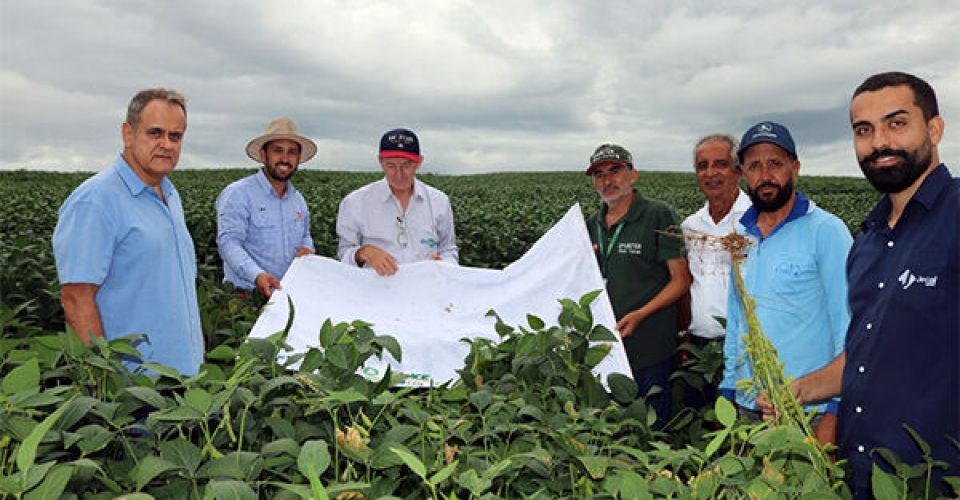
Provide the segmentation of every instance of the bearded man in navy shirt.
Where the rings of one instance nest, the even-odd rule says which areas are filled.
[[[937,147],[945,130],[933,89],[924,81],[907,73],[891,72],[871,76],[856,89],[851,102],[850,115],[856,154],[864,175],[877,190],[885,194],[865,220],[849,256],[847,269],[852,317],[844,352],[826,368],[794,381],[793,388],[801,401],[816,400],[842,393],[839,421],[839,453],[852,467],[850,482],[855,498],[869,498],[873,465],[889,472],[892,468],[875,450],[887,448],[908,464],[924,463],[923,451],[907,430],[908,426],[928,444],[931,458],[942,463],[931,470],[932,487],[945,495],[954,494],[942,477],[960,475],[960,319],[960,243],[960,183],[940,161]]]

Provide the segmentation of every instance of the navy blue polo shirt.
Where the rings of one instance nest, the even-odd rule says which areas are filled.
[[[887,447],[908,463],[921,463],[922,452],[902,425],[909,425],[930,445],[933,458],[951,463],[949,475],[960,475],[960,453],[949,438],[960,440],[960,309],[958,259],[960,255],[960,179],[952,178],[948,169],[942,164],[933,170],[910,201],[893,230],[886,222],[892,206],[885,195],[867,217],[849,255],[847,269],[852,318],[846,339],[839,435],[840,455],[848,460],[853,470],[853,487],[869,488],[872,463],[886,464],[878,457],[872,460],[870,450]],[[943,471],[935,474],[935,484],[939,484]]]

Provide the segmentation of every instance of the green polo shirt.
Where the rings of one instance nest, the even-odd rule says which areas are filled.
[[[643,306],[665,287],[670,278],[667,260],[685,257],[684,239],[661,234],[656,231],[679,232],[679,222],[674,210],[663,202],[646,199],[634,188],[634,200],[627,214],[610,228],[603,222],[607,211],[606,204],[588,219],[587,226],[593,243],[597,245],[598,262],[606,280],[608,294],[618,321],[628,313]],[[675,351],[677,333],[676,322],[677,316],[676,303],[647,317],[624,342],[630,364],[634,370],[644,368],[671,357]]]

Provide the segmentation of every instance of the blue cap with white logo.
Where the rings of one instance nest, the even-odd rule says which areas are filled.
[[[737,154],[740,161],[742,162],[744,153],[749,147],[759,143],[771,143],[781,148],[795,158],[797,157],[795,144],[789,131],[785,126],[774,122],[765,121],[757,124],[748,129],[743,136]]]

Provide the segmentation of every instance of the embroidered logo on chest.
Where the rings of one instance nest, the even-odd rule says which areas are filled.
[[[902,289],[906,290],[915,284],[919,286],[936,287],[938,276],[920,276],[916,275],[908,268],[902,272],[898,278],[898,282],[902,285]]]
[[[619,254],[623,254],[640,255],[642,252],[642,243],[636,242],[620,242],[617,248]]]

